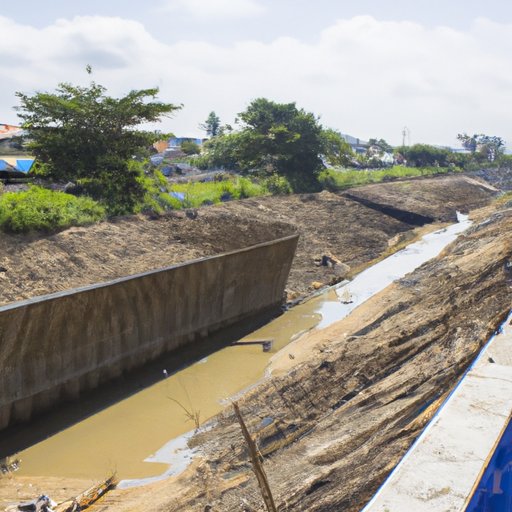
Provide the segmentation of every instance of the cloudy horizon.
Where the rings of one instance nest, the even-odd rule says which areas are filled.
[[[56,0],[50,7],[28,0],[2,10],[0,29],[7,43],[0,47],[1,99],[0,122],[11,124],[20,123],[12,107],[17,103],[15,92],[51,91],[62,81],[87,85],[91,78],[84,69],[91,64],[94,80],[106,86],[110,95],[119,96],[132,89],[160,87],[159,100],[184,105],[184,109],[157,127],[184,136],[203,136],[199,127],[212,109],[224,123],[230,123],[257,96],[280,102],[296,102],[297,106],[318,115],[323,125],[360,138],[382,137],[395,146],[401,143],[404,126],[410,130],[410,141],[457,146],[457,132],[482,133],[501,136],[512,146],[509,93],[512,82],[512,9],[492,0],[480,7],[476,2],[454,0],[448,9],[436,1],[399,11],[401,0],[393,3],[396,8],[385,10],[376,0],[363,0],[357,8],[346,3],[320,0],[314,13],[305,1],[235,0],[148,0],[144,13],[115,0],[106,5],[98,0],[67,2]]]

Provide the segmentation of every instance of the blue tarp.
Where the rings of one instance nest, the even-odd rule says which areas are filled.
[[[151,161],[153,165],[159,165],[163,162],[164,158],[162,155],[154,155],[150,157],[150,161]]]
[[[25,173],[29,172],[35,160],[31,159],[17,159],[16,162],[16,169],[20,171]]]
[[[8,170],[10,167],[10,166],[6,161],[2,160],[0,160],[0,171]]]
[[[182,203],[185,199],[185,194],[180,192],[170,192],[170,195],[175,198],[181,201]]]
[[[465,512],[508,512],[512,510],[512,422],[510,422],[507,427],[499,443],[484,472],[476,490]]]

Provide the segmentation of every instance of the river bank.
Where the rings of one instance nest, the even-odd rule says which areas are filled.
[[[55,234],[1,235],[0,240],[0,306],[15,301],[135,274],[198,258],[235,250],[296,232],[300,234],[299,243],[287,286],[290,299],[311,294],[314,282],[324,285],[340,278],[339,267],[318,266],[314,260],[330,253],[355,272],[396,245],[409,238],[411,230],[428,222],[455,222],[455,210],[465,212],[488,204],[497,191],[483,182],[457,175],[377,184],[352,189],[347,193],[336,194],[328,193],[266,197],[230,202],[203,208],[197,211],[197,216],[178,211],[157,219],[133,216],[85,227],[71,228]]]
[[[337,201],[338,201],[337,196],[333,197],[324,193],[319,195],[323,197],[315,198],[314,201],[319,202],[323,204],[323,208],[327,208],[325,203],[330,203],[338,204]],[[247,475],[246,472],[242,471],[238,476],[233,478],[234,479],[228,479],[229,481],[228,482],[224,482],[221,486],[216,492],[220,489],[225,489],[223,488],[227,485],[228,487],[232,485],[240,480],[239,477],[241,478],[241,481],[245,481],[247,479]],[[249,205],[246,203],[242,202],[242,204],[237,206],[247,209],[248,207],[253,208],[257,208],[257,214],[261,211],[263,211],[263,216],[271,215],[274,220],[275,220],[277,216],[276,217],[275,212],[266,212],[259,207],[263,205],[260,204],[262,203],[257,203],[258,206],[254,207],[254,205]],[[313,265],[311,254],[306,252],[305,250],[302,251],[302,255],[303,257],[305,252],[307,260],[305,264],[308,268],[308,269],[311,268],[313,272],[314,272],[318,271],[317,267]],[[371,212],[375,212],[377,215],[378,211],[374,208],[376,207],[372,207],[361,205],[362,204],[358,202],[356,203],[360,206],[357,206],[366,209],[362,211],[364,211],[369,214]],[[379,213],[380,217],[384,217],[385,218],[385,222],[402,222],[389,215],[385,214]],[[491,194],[490,191],[484,187],[482,188],[478,184],[477,189],[482,191],[482,194],[487,196],[488,198]],[[124,494],[121,500],[124,504],[126,499],[126,505],[129,506],[131,498],[130,499],[131,494],[127,496],[125,495]],[[134,493],[133,496],[137,495],[144,496],[144,491],[140,491],[139,490],[135,491],[131,491]],[[188,472],[191,479],[194,480],[197,476],[197,474],[192,472]],[[23,479],[19,480],[20,479],[15,479],[12,483],[17,482],[13,485],[21,485],[20,482],[23,482]],[[304,284],[308,282],[310,278],[309,274],[305,279],[303,275],[302,282]],[[165,500],[166,493],[164,492],[163,491],[161,495],[159,495],[158,499],[163,499]],[[399,188],[404,186],[405,184],[403,183],[401,184],[392,184],[394,187]],[[227,208],[231,207],[231,205],[224,205],[217,211],[222,211],[222,208],[226,207]],[[298,198],[294,197],[293,200],[292,204],[297,204]],[[388,238],[385,245],[385,248],[389,248],[389,238]],[[83,488],[87,487],[89,484],[89,482],[84,482]],[[470,190],[474,190],[475,185],[471,184],[470,185]],[[61,483],[61,488],[62,486],[63,485],[69,485],[63,480]],[[420,213],[420,215],[426,215],[427,211],[423,210],[423,213]],[[454,212],[449,213],[451,214],[446,214],[447,217],[454,215]],[[330,347],[326,348],[328,349],[323,349],[325,353],[325,351],[330,352]],[[294,360],[287,355],[287,356],[288,361],[292,361]],[[408,225],[409,227],[405,232],[411,231],[410,230],[412,226]],[[351,250],[353,255],[354,251],[352,247],[347,248]],[[199,506],[198,502],[196,501],[193,506]],[[37,479],[34,480],[34,485],[37,485]],[[441,185],[439,184],[435,184],[435,187],[439,187]],[[324,217],[327,215],[325,210],[323,213]],[[326,269],[320,269],[321,272],[325,272]],[[47,487],[45,490],[46,492],[50,492],[50,491]],[[115,506],[125,506],[118,503]],[[304,217],[304,222],[306,222],[308,218]],[[325,242],[326,239],[322,239],[321,243]],[[375,201],[373,197],[372,201],[375,205]],[[113,497],[111,498],[115,501],[117,498]],[[323,220],[326,222],[330,219],[328,217],[327,220]],[[312,202],[312,199],[308,199],[308,201]],[[0,491],[0,498],[2,494],[2,491]],[[483,201],[482,197],[478,200]],[[365,200],[371,200],[366,197]],[[332,204],[329,206],[334,207],[334,205]],[[460,181],[457,185],[461,185]],[[351,218],[352,222],[355,218]],[[319,247],[318,243],[315,247]],[[201,473],[202,469],[201,470],[200,468],[199,473]],[[113,506],[111,502],[109,506]],[[190,510],[194,510],[194,508],[190,508]],[[304,200],[300,199],[301,203]],[[288,215],[290,210],[289,209],[287,213]],[[238,472],[238,469],[236,469],[235,472]],[[362,245],[361,241],[360,243],[360,247]],[[325,343],[325,339],[324,338],[323,343]],[[340,214],[344,212],[342,211],[341,210]],[[184,507],[187,508],[188,504]],[[167,485],[170,482],[166,482]],[[74,483],[79,482],[81,481],[77,481]],[[320,349],[318,350],[322,353]],[[260,415],[258,411],[258,416]],[[443,184],[446,186],[446,183]],[[403,233],[404,232],[399,232],[399,233]],[[268,199],[272,199],[274,198],[270,198]],[[0,488],[2,487],[4,486],[0,486]],[[194,488],[192,485],[192,489]],[[155,509],[158,508],[157,506]],[[419,208],[418,211],[420,211]],[[367,231],[364,232],[367,233]],[[27,482],[26,479],[25,482]],[[464,209],[466,208],[461,208]],[[362,217],[365,218],[367,217]],[[260,220],[259,218],[258,221]],[[407,223],[402,223],[405,224]],[[352,228],[353,230],[353,225]],[[173,488],[175,491],[174,487]]]
[[[307,347],[308,357],[303,360],[287,348],[294,357],[288,370],[272,377],[242,398],[239,403],[249,429],[257,438],[274,496],[280,507],[307,511],[359,510],[369,499],[430,418],[444,396],[457,381],[509,309],[512,280],[508,264],[512,259],[512,214],[510,210],[480,212],[474,217],[475,225],[437,258],[429,262],[366,302],[345,319],[323,330],[310,333],[299,342]],[[131,510],[144,501],[153,510],[202,510],[208,502],[217,510],[239,510],[244,500],[257,511],[261,502],[237,423],[230,410],[212,421],[212,429],[195,437],[192,443],[202,451],[203,457],[192,470],[173,480],[125,493],[116,490],[105,502],[113,510]]]

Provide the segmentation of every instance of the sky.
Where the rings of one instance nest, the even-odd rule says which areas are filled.
[[[133,89],[160,87],[159,100],[184,106],[173,118],[163,120],[156,128],[182,136],[205,136],[199,126],[213,110],[224,123],[232,123],[254,98],[263,97],[279,102],[296,102],[297,106],[315,114],[324,126],[364,139],[383,138],[395,146],[402,143],[404,127],[407,133],[406,142],[459,146],[455,136],[462,132],[502,136],[512,149],[512,2],[505,0],[351,0],[146,0],[140,3],[129,0],[0,0],[0,31],[3,43],[0,47],[0,123],[17,124],[15,92],[53,91],[62,82],[85,85],[92,79],[106,87],[112,96],[121,96]],[[93,67],[92,77],[85,72],[87,64]]]

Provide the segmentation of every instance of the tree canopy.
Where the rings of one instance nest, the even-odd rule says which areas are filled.
[[[323,166],[321,156],[323,152],[324,142],[322,135],[322,128],[317,119],[313,114],[297,108],[295,103],[283,104],[260,98],[251,102],[247,109],[238,115],[240,130],[217,136],[205,145],[209,161],[214,165],[234,168],[243,172],[255,172],[265,176],[279,175],[288,179],[294,191],[319,190],[318,174]]]
[[[493,161],[505,151],[505,142],[501,137],[482,134],[475,134],[471,136],[465,133],[457,134],[457,139],[461,142],[462,146],[473,154],[477,152],[484,156],[489,161]]]
[[[91,194],[112,203],[124,203],[123,207],[129,212],[135,203],[145,192],[143,171],[133,163],[134,159],[147,154],[148,147],[162,135],[139,129],[140,124],[154,122],[177,111],[181,106],[156,101],[158,89],[133,90],[120,99],[106,95],[106,88],[92,81],[89,86],[83,87],[61,82],[54,93],[38,92],[32,96],[20,92],[16,93],[21,105],[16,108],[28,141],[28,147],[37,159],[40,173],[54,180],[71,180],[89,188]]]
[[[341,135],[340,133],[332,129],[328,128],[322,130],[322,153],[326,163],[332,166],[345,166],[350,165],[355,155],[351,147]]]
[[[415,167],[422,167],[435,166],[446,167],[449,163],[450,150],[433,146],[426,144],[416,144],[412,146],[403,146],[398,148],[398,152],[406,159],[408,165]]]
[[[205,122],[199,126],[201,129],[206,131],[207,136],[212,137],[219,135],[220,127],[221,129],[220,119],[213,110],[208,116]]]

